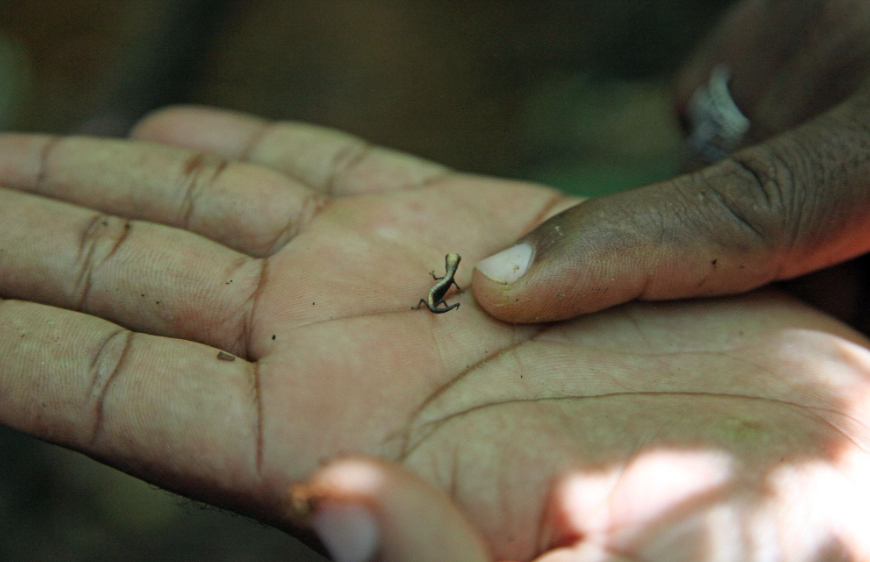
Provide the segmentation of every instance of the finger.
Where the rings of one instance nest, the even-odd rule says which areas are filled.
[[[192,233],[156,224],[121,219],[65,203],[14,191],[0,189],[0,296],[40,302],[93,314],[135,330],[203,342],[243,355],[248,355],[250,320],[254,299],[263,278],[265,262],[248,257]]]
[[[751,140],[757,142],[794,127],[844,101],[858,88],[870,67],[870,6],[865,2],[836,2],[816,1],[796,3],[771,0],[745,0],[731,10],[705,43],[683,67],[676,81],[675,95],[678,113],[685,125],[689,101],[696,89],[707,83],[714,68],[724,63],[733,73],[730,90],[738,106],[752,121]]]
[[[870,148],[868,96],[861,96],[788,135],[740,152],[711,168],[667,182],[586,202],[548,221],[521,241],[520,245],[478,264],[474,274],[474,293],[481,305],[497,318],[514,322],[561,320],[635,299],[656,300],[741,293],[777,280],[792,278],[848,259],[870,250]]]
[[[169,144],[212,153],[228,159],[235,159],[263,165],[298,179],[320,193],[337,196],[388,191],[415,187],[430,183],[448,174],[448,170],[442,166],[392,150],[373,146],[349,134],[321,127],[292,122],[270,122],[243,114],[198,107],[177,107],[157,111],[138,124],[131,134],[134,138]]]
[[[336,462],[321,469],[308,483],[291,487],[290,518],[310,524],[337,562],[487,562],[491,560],[482,538],[460,511],[444,494],[398,466],[374,460],[354,458]]]
[[[744,113],[754,118],[756,114],[756,105],[764,89],[769,86],[770,80],[793,55],[800,42],[799,36],[807,28],[801,22],[812,9],[794,9],[793,3],[770,2],[766,0],[743,0],[728,11],[706,40],[683,66],[675,82],[675,96],[678,112],[682,117],[687,114],[689,101],[696,90],[707,83],[714,68],[723,63],[731,70],[734,77],[728,86],[735,101]],[[777,33],[772,35],[769,31],[771,25],[776,25]],[[773,9],[780,13],[772,14]]]
[[[41,438],[77,450],[167,488],[201,500],[250,512],[275,503],[263,489],[259,468],[259,421],[256,367],[242,359],[220,360],[216,349],[199,344],[129,332],[106,321],[82,314],[22,301],[0,300],[0,423]]]
[[[270,255],[285,244],[303,228],[326,200],[294,180],[265,168],[237,162],[230,162],[196,152],[147,143],[91,138],[62,138],[37,135],[10,135],[0,135],[0,186],[16,189],[74,203],[126,218],[147,220],[192,231],[249,254],[259,256]]]
[[[575,548],[557,549],[538,558],[533,562],[637,562],[637,559],[633,559],[614,552],[604,547],[587,542]]]

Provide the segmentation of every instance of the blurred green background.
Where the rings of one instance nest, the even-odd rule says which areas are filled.
[[[201,103],[255,113],[269,118],[303,120],[350,131],[374,142],[410,152],[468,171],[537,181],[592,197],[676,175],[686,154],[672,113],[669,89],[670,77],[730,2],[726,0],[496,0],[427,2],[423,0],[4,0],[0,5],[0,130],[121,135],[145,112],[168,103]],[[0,428],[0,561],[305,561],[320,560],[289,537],[251,521],[196,505],[78,455]]]

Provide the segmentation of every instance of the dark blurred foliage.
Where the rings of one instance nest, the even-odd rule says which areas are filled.
[[[78,132],[120,135],[146,111],[170,103],[202,103],[256,113],[269,118],[303,120],[351,131],[372,141],[417,154],[466,170],[542,181],[591,196],[667,177],[679,170],[682,143],[670,113],[668,78],[729,2],[725,0],[447,0],[439,2],[420,0],[0,0],[0,128],[59,133]],[[77,455],[0,427],[0,561],[93,561],[196,560],[224,561],[315,560],[290,538],[242,518],[207,510]]]

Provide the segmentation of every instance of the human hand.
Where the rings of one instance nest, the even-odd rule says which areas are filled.
[[[570,202],[546,188],[455,174],[431,164],[366,146],[337,133],[204,110],[169,110],[141,124],[136,137],[171,144],[17,136],[0,137],[0,294],[0,422],[95,457],[171,490],[295,531],[301,510],[287,487],[312,476],[320,464],[351,455],[380,460],[340,460],[315,474],[309,484],[314,527],[338,556],[351,538],[371,539],[383,561],[588,560],[752,560],[774,551],[786,559],[864,560],[870,553],[863,524],[870,497],[870,356],[866,340],[818,312],[772,293],[729,300],[660,305],[634,304],[563,324],[518,326],[498,322],[479,308],[469,292],[447,298],[464,306],[443,316],[411,308],[432,284],[427,272],[454,250],[472,264]],[[237,355],[235,362],[217,359],[220,349]],[[459,286],[468,286],[469,271],[460,267]]]
[[[559,215],[521,239],[522,245],[497,259],[482,263],[474,277],[474,292],[479,304],[496,317],[513,323],[561,320],[633,300],[657,300],[741,293],[775,281],[797,277],[866,253],[870,247],[870,75],[870,3],[852,0],[810,0],[794,2],[747,0],[735,6],[708,42],[687,65],[677,81],[677,111],[685,118],[693,92],[707,83],[715,67],[724,63],[732,72],[731,93],[752,124],[746,143],[761,143],[739,151],[715,165],[669,181],[589,201]],[[844,291],[838,291],[840,301],[847,299]]]

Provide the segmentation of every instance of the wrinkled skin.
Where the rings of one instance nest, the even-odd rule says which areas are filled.
[[[864,526],[870,503],[870,355],[863,337],[806,305],[771,292],[721,300],[628,305],[560,324],[517,326],[499,322],[480,309],[470,291],[446,296],[463,307],[441,316],[410,308],[427,292],[448,251],[463,255],[457,282],[467,289],[473,264],[576,201],[534,185],[455,174],[432,164],[364,145],[344,135],[296,124],[267,124],[249,117],[200,109],[175,109],[156,114],[138,127],[135,142],[12,135],[0,137],[0,417],[1,422],[41,438],[73,448],[162,486],[290,529],[288,484],[311,477],[320,464],[349,454],[369,459],[391,485],[371,495],[344,493],[374,510],[382,526],[381,560],[653,561],[868,560],[870,548]],[[218,349],[238,355],[236,361],[217,360]]]
[[[865,90],[870,73],[870,5],[861,0],[743,0],[732,8],[684,66],[676,79],[675,92],[678,113],[684,116],[690,97],[696,88],[707,81],[714,66],[726,63],[734,76],[730,89],[737,104],[753,123],[747,143],[762,142],[816,117]]]
[[[491,281],[478,272],[474,280],[475,294],[484,309],[503,321],[529,323],[567,319],[633,300],[664,300],[737,294],[834,266],[870,252],[870,22],[870,4],[864,0],[746,0],[736,4],[681,71],[675,84],[675,107],[684,121],[692,93],[709,81],[712,70],[722,63],[731,68],[733,99],[753,124],[742,148],[720,162],[673,179],[596,199],[554,218],[524,238],[534,249],[534,261],[520,281],[507,285]],[[825,276],[824,284],[806,287],[820,306],[870,330],[866,286],[849,267]],[[603,297],[594,290],[605,285],[610,289]]]

